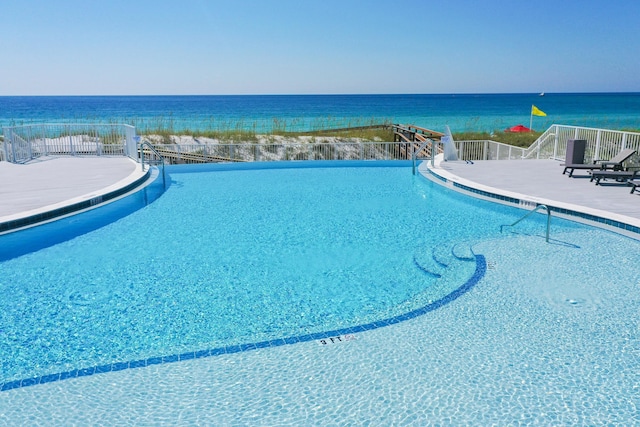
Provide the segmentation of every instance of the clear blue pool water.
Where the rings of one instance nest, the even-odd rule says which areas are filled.
[[[33,425],[64,424],[173,425],[177,424],[252,425],[454,424],[631,425],[637,421],[637,393],[640,380],[639,325],[640,241],[553,217],[551,243],[545,243],[543,214],[501,235],[499,225],[512,223],[523,211],[463,196],[410,173],[410,167],[375,163],[376,167],[301,167],[309,164],[280,164],[278,169],[229,170],[225,167],[178,167],[170,170],[171,184],[166,193],[147,206],[142,194],[69,220],[63,229],[74,230],[74,238],[48,246],[38,242],[59,232],[61,222],[0,238],[0,247],[19,248],[21,256],[4,258],[0,266],[0,360],[4,382],[78,369],[338,329],[397,316],[454,294],[475,272],[478,264],[465,259],[474,254],[486,257],[486,275],[462,297],[419,318],[355,335],[354,341],[326,346],[311,342],[224,355],[15,389],[0,394],[0,423]]]
[[[387,167],[324,167],[236,170],[229,166],[180,167],[170,168],[171,186],[156,201],[137,211],[143,194],[88,214],[27,231],[29,239],[17,233],[4,237],[7,254],[39,249],[23,242],[42,243],[72,227],[79,236],[2,262],[0,322],[1,377],[5,382],[119,362],[125,362],[342,329],[386,319],[421,308],[453,292],[474,274],[476,266],[467,242],[497,235],[498,225],[510,221],[515,211],[442,190],[421,177],[412,176],[405,164],[398,168],[389,163]],[[104,219],[111,223],[96,229]],[[469,212],[474,212],[474,221],[469,221]],[[20,248],[10,242],[23,241]],[[460,259],[450,256],[457,251]]]

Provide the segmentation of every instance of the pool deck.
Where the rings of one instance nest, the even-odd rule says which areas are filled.
[[[590,181],[590,175],[585,171],[577,171],[572,178],[562,174],[563,162],[552,160],[489,160],[470,163],[459,161],[452,162],[436,161],[433,168],[427,160],[420,164],[419,171],[431,179],[457,190],[481,197],[485,194],[492,194],[488,199],[506,202],[500,198],[520,200],[519,206],[529,210],[537,204],[543,204],[554,208],[606,219],[640,228],[640,192],[630,193],[630,186],[612,181],[602,181],[600,186]]]
[[[145,173],[135,161],[124,156],[111,157],[107,156],[95,157],[43,157],[24,164],[15,164],[7,162],[0,162],[0,224],[30,217],[91,200],[127,187],[144,177]]]
[[[609,182],[598,186],[589,181],[589,175],[583,171],[577,171],[578,176],[571,178],[562,174],[561,162],[552,160],[501,160],[497,161],[476,161],[472,164],[461,161],[455,162],[436,161],[433,168],[427,160],[420,164],[419,171],[430,179],[461,192],[501,202],[500,198],[514,199],[527,210],[536,204],[544,204],[557,209],[564,209],[640,228],[640,192],[631,194],[628,186]],[[0,223],[27,217],[92,199],[130,185],[144,176],[140,166],[128,157],[46,157],[24,164],[0,163]]]

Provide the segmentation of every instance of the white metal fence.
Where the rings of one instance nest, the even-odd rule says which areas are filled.
[[[188,145],[180,144],[154,144],[155,149],[170,163],[195,163],[225,161],[245,162],[295,160],[407,160],[411,159],[413,144],[402,142],[326,142],[310,143],[253,143]]]
[[[553,125],[525,151],[523,158],[542,158],[565,159],[567,145],[567,141],[571,139],[579,139],[587,141],[585,153],[585,164],[598,159],[611,159],[623,149],[629,148],[640,152],[640,133],[571,126]]]
[[[525,153],[525,149],[494,141],[488,140],[472,140],[470,141],[455,141],[456,146],[459,158],[463,160],[506,160],[521,159]]]
[[[94,156],[109,155],[123,155],[138,159],[135,127],[122,124],[40,124],[38,125],[28,125],[3,128],[3,138],[1,154],[1,160],[17,163],[25,162],[41,156],[54,155],[90,155]]]
[[[459,158],[466,160],[501,160],[524,159],[551,159],[564,160],[566,155],[567,141],[571,139],[582,139],[587,141],[584,163],[589,163],[597,159],[609,159],[613,157],[623,149],[628,148],[637,150],[640,154],[640,133],[582,127],[558,125],[553,125],[545,132],[528,148],[521,148],[489,140],[469,141],[455,141]]]
[[[401,142],[305,142],[301,143],[252,143],[187,145],[167,144],[153,144],[169,163],[193,163],[223,161],[331,160],[379,160],[402,159],[409,160],[415,147],[411,143]],[[124,155],[139,160],[136,132],[133,126],[118,124],[44,124],[3,128],[4,138],[0,152],[0,160],[15,162],[24,162],[40,156],[53,155]],[[558,159],[564,159],[568,139],[587,139],[585,162],[590,162],[596,159],[609,159],[625,148],[631,148],[640,152],[640,133],[560,125],[553,125],[528,148],[521,148],[490,140],[468,141],[455,141],[459,159],[466,160]],[[637,163],[639,159],[633,159],[631,163]]]

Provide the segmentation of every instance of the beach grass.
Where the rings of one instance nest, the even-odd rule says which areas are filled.
[[[382,120],[374,118],[341,118],[333,117],[319,118],[306,122],[301,119],[294,119],[273,118],[270,123],[260,122],[250,122],[242,120],[224,122],[211,120],[203,125],[201,121],[196,129],[185,125],[179,126],[169,117],[143,121],[131,120],[130,124],[134,125],[140,135],[156,135],[161,137],[164,143],[172,143],[171,137],[177,135],[185,135],[215,139],[222,142],[243,142],[254,143],[259,141],[261,137],[269,137],[278,136],[295,138],[300,136],[345,138],[346,139],[356,138],[369,141],[393,141],[393,136],[391,120]]]
[[[324,120],[318,120],[302,131],[300,123],[275,118],[269,130],[265,130],[263,126],[254,123],[250,125],[243,121],[225,123],[214,128],[202,129],[174,128],[169,121],[157,121],[155,126],[146,126],[138,131],[143,135],[155,135],[161,137],[161,143],[173,144],[172,136],[183,135],[214,139],[220,142],[234,142],[257,143],[263,140],[270,140],[277,136],[288,138],[308,137],[315,138],[331,137],[341,139],[357,139],[365,141],[394,141],[392,121],[385,121],[334,119],[329,118]],[[516,133],[500,131],[492,132],[453,132],[454,140],[491,140],[519,147],[529,147],[543,132],[528,132]]]
[[[527,148],[541,136],[544,132],[531,131],[533,132],[513,132],[495,131],[493,132],[460,132],[452,133],[454,140],[468,141],[471,140],[490,140],[507,144],[519,147]]]

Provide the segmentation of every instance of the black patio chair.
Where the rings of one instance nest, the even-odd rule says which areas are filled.
[[[595,170],[591,172],[591,177],[590,181],[592,182],[595,180],[596,185],[599,185],[601,180],[612,179],[620,183],[627,183],[627,182],[635,179],[640,178],[640,170],[629,171],[621,170]]]
[[[615,156],[609,160],[606,161],[602,160],[595,160],[590,164],[565,164],[564,166],[563,175],[570,169],[569,177],[572,177],[574,170],[588,170],[592,171],[599,170],[610,170],[617,171],[623,169],[623,163],[636,153],[636,151],[632,149],[623,149]]]

